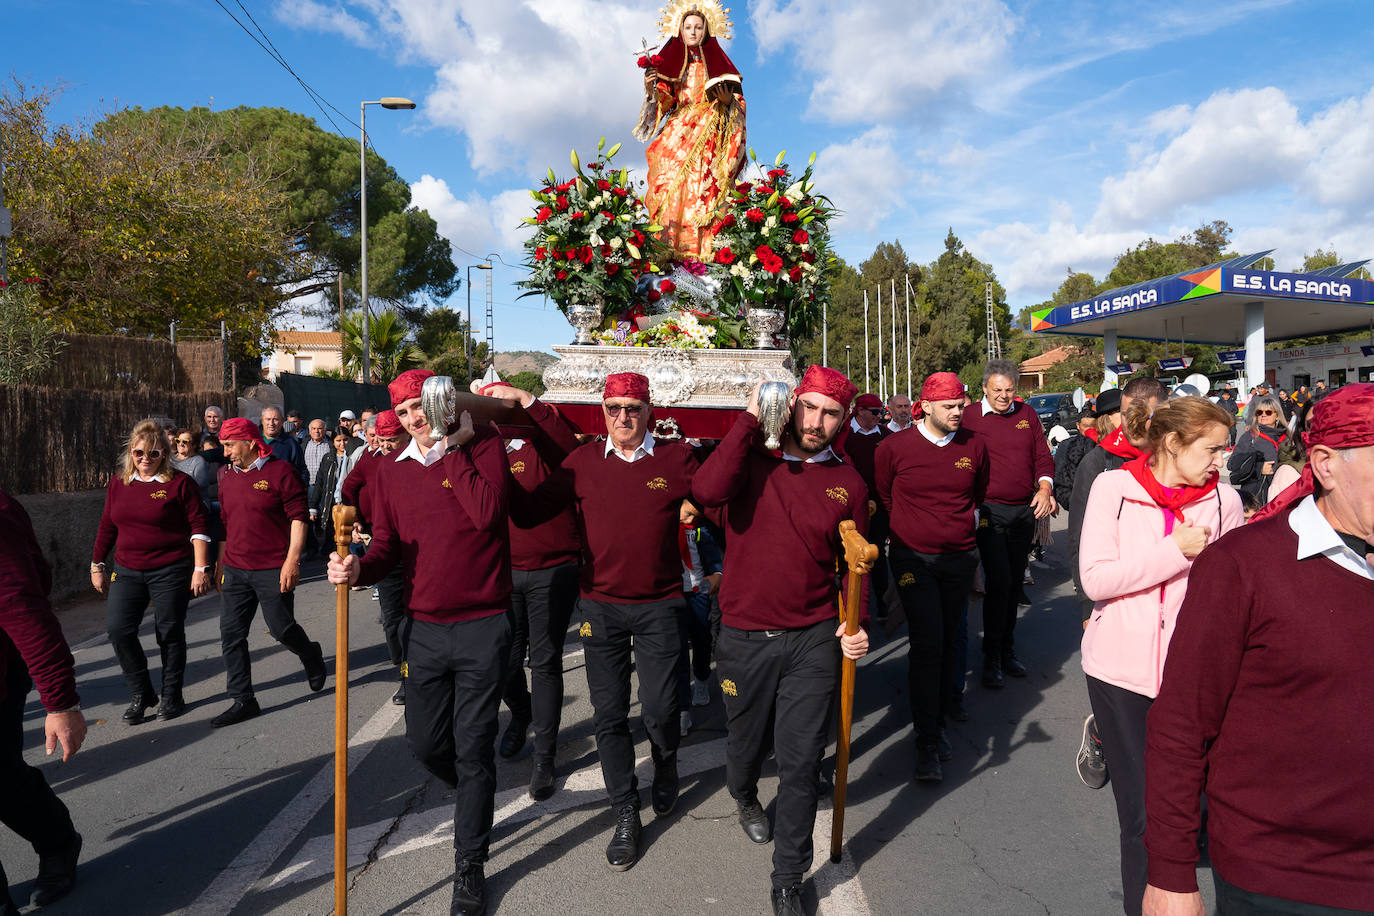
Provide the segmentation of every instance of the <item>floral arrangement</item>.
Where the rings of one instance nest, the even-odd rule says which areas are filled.
[[[605,137],[598,142],[597,157],[583,167],[576,149],[570,154],[575,176],[560,183],[551,168],[542,186],[529,192],[536,204],[534,215],[521,220],[535,229],[524,243],[530,275],[518,285],[530,290],[522,295],[543,295],[553,300],[565,314],[570,302],[609,304],[613,310],[633,301],[641,276],[658,273],[662,248],[655,235],[662,228],[653,223],[641,197],[633,191],[626,169],[613,170],[610,162],[622,146],[618,142],[603,154]]]
[[[722,312],[741,311],[745,308],[777,308],[785,311],[788,333],[794,340],[810,337],[819,322],[823,305],[828,301],[834,261],[830,246],[829,220],[835,212],[828,199],[815,193],[812,177],[816,156],[813,152],[801,177],[794,179],[782,151],[760,180],[739,182],[730,194],[729,203],[714,225],[716,233],[712,269],[721,281],[719,301]],[[757,164],[755,150],[749,149],[749,157]]]

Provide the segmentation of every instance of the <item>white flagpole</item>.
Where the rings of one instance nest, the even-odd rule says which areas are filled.
[[[889,294],[891,321],[891,347],[893,376],[891,393],[894,397],[898,392],[897,361],[895,307],[895,278],[890,278],[890,296]]]
[[[904,290],[906,310],[906,337],[907,357],[906,361],[907,371],[907,381],[908,397],[914,397],[911,370],[911,326],[910,303],[910,290],[909,275],[904,275],[905,286]]]
[[[878,283],[876,289],[877,305],[876,309],[877,319],[877,353],[879,377],[878,395],[880,399],[885,399],[884,391],[886,384],[885,369],[883,361],[882,333],[881,328],[881,284]]]
[[[868,391],[869,383],[869,324],[868,320],[870,307],[868,298],[867,289],[864,292],[864,334],[865,342],[864,353],[865,383],[864,389]]]

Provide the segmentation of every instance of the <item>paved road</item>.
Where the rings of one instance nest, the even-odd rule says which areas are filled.
[[[913,751],[905,683],[905,628],[879,637],[859,668],[845,858],[838,867],[827,862],[829,810],[820,813],[814,882],[820,913],[980,915],[1120,913],[1115,814],[1110,792],[1083,788],[1072,767],[1087,701],[1077,654],[1079,623],[1060,555],[1051,547],[1048,566],[1032,565],[1037,581],[1018,631],[1018,647],[1032,674],[993,693],[971,681],[966,700],[972,719],[949,730],[956,752],[937,788],[912,782]],[[310,695],[297,661],[270,639],[259,619],[251,638],[254,678],[265,715],[241,726],[212,731],[208,720],[226,706],[218,641],[217,598],[194,601],[189,614],[188,714],[179,720],[125,727],[118,718],[127,702],[118,668],[101,634],[77,644],[78,678],[91,729],[86,746],[68,765],[43,758],[40,713],[31,696],[25,745],[69,806],[86,840],[78,887],[53,914],[322,914],[332,911],[333,685]],[[771,847],[756,847],[742,835],[723,784],[724,715],[719,699],[694,711],[695,726],[684,743],[682,800],[670,818],[646,821],[647,850],[637,867],[620,875],[605,868],[603,853],[611,825],[597,765],[581,654],[573,637],[565,661],[568,689],[559,752],[560,791],[543,805],[528,801],[529,750],[499,765],[496,831],[487,875],[494,912],[584,915],[766,913]],[[352,593],[349,909],[356,914],[446,914],[452,868],[451,793],[424,773],[405,749],[401,711],[388,702],[395,685],[368,592]],[[334,594],[315,566],[298,592],[298,617],[333,662]],[[36,866],[34,853],[9,831],[0,830],[0,854],[19,900],[27,900]],[[68,631],[99,634],[99,607],[68,615]],[[761,795],[769,804],[776,781],[766,773]],[[975,603],[969,622],[976,633],[981,616]]]

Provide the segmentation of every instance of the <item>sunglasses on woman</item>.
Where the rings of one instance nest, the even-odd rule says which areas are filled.
[[[1256,416],[1272,416],[1276,415],[1276,411],[1267,409],[1256,410]]]
[[[186,445],[188,446],[192,444],[192,440],[188,438],[180,438],[176,440],[176,444],[181,445]]]
[[[136,448],[132,450],[132,455],[137,459],[148,457],[154,459],[160,459],[163,454],[162,450],[156,449],[146,451],[142,449]]]

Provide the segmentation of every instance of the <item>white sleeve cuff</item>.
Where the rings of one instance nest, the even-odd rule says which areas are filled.
[[[208,535],[200,534],[191,534],[191,540],[198,540],[203,541],[207,543],[212,543],[212,539]]]

